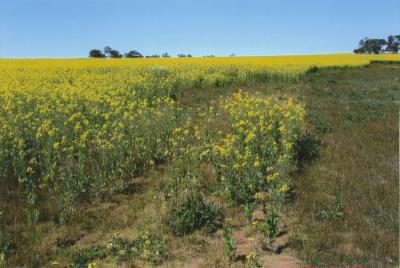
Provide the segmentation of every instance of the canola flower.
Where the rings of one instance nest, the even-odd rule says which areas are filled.
[[[217,167],[219,176],[223,176],[224,189],[230,198],[237,202],[251,204],[257,200],[260,192],[266,192],[278,202],[288,190],[286,180],[294,166],[293,158],[294,154],[293,145],[300,133],[300,129],[303,124],[305,113],[304,107],[291,98],[285,98],[265,97],[259,94],[250,94],[240,91],[229,97],[223,97],[218,105],[223,113],[227,114],[227,121],[230,126],[229,130],[214,147],[214,161]]]
[[[38,85],[35,77],[31,79],[28,72],[21,72],[29,77],[25,79],[26,87],[18,88],[13,86],[18,78],[5,81],[6,75],[0,75],[0,79],[4,82],[0,90],[0,168],[3,172],[2,180],[15,179],[22,187],[28,210],[32,220],[38,216],[37,205],[39,191],[56,195],[57,205],[64,216],[73,210],[74,201],[82,194],[100,194],[122,186],[125,178],[146,167],[154,165],[155,161],[162,157],[168,159],[169,138],[178,122],[178,108],[174,101],[166,96],[155,96],[151,98],[139,95],[138,91],[117,89],[106,91],[75,89],[49,81],[45,69],[38,78],[45,80]],[[63,74],[68,76],[68,70]]]
[[[267,97],[261,94],[251,94],[241,91],[228,96],[223,96],[217,104],[205,112],[210,123],[199,126],[185,127],[176,129],[177,136],[172,139],[179,141],[173,150],[178,151],[175,155],[177,160],[175,164],[177,173],[171,187],[178,200],[180,196],[179,192],[196,191],[201,191],[201,181],[206,177],[212,176],[217,187],[226,193],[227,197],[235,203],[249,205],[259,202],[272,202],[279,209],[288,190],[287,182],[290,172],[295,168],[294,157],[294,146],[304,122],[305,110],[302,104],[289,97]],[[185,130],[194,135],[182,135]],[[199,132],[198,140],[192,132]],[[204,175],[204,166],[208,170]],[[199,114],[205,113],[199,110]]]

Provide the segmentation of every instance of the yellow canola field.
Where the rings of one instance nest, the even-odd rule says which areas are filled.
[[[20,185],[29,216],[32,220],[38,217],[37,203],[41,195],[57,196],[58,209],[66,216],[72,209],[69,204],[91,189],[94,193],[107,191],[118,186],[124,179],[155,163],[169,161],[171,147],[174,143],[173,135],[176,128],[180,127],[182,114],[180,109],[173,99],[179,91],[192,88],[215,87],[281,80],[288,81],[301,79],[302,75],[311,67],[326,67],[357,66],[368,64],[370,60],[400,60],[400,55],[369,55],[333,54],[325,55],[257,57],[176,58],[124,59],[0,59],[0,171],[0,183],[6,185]]]
[[[244,84],[251,82],[263,82],[273,80],[297,80],[311,67],[327,67],[358,66],[367,64],[372,60],[400,60],[400,55],[392,54],[370,55],[338,54],[328,54],[326,55],[279,56],[224,57],[206,58],[155,58],[131,59],[0,59],[0,91],[6,91],[13,90],[24,91],[28,90],[37,91],[57,90],[62,92],[71,91],[75,94],[82,95],[90,94],[91,99],[96,92],[108,92],[116,90],[135,90],[148,97],[155,95],[168,95],[175,89],[198,88],[210,86],[225,86],[233,83]]]
[[[400,60],[400,54],[364,54],[360,55],[343,53],[343,54],[298,55],[278,56],[249,56],[227,57],[203,57],[181,58],[151,58],[129,59],[102,59],[80,58],[72,59],[68,58],[50,59],[52,58],[40,59],[0,59],[0,66],[3,68],[9,67],[14,68],[26,68],[59,67],[108,67],[112,66],[127,67],[133,67],[153,65],[164,65],[170,67],[182,66],[196,64],[212,66],[219,65],[256,65],[267,66],[280,69],[294,67],[299,70],[307,68],[310,66],[317,66],[321,67],[328,66],[341,66],[345,65],[354,66],[367,64],[372,60]]]

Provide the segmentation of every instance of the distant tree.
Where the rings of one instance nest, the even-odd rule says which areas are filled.
[[[122,58],[123,56],[119,51],[115,50],[111,50],[109,54],[109,57],[112,58]]]
[[[190,54],[188,54],[187,57],[192,57],[192,55]]]
[[[237,56],[233,53],[234,54],[230,54],[230,57],[234,57]]]
[[[145,57],[147,58],[160,58],[160,55],[156,54],[148,56]]]
[[[162,54],[162,57],[167,58],[171,56],[167,53],[169,52],[166,52]]]
[[[379,54],[383,52],[384,51],[383,47],[387,44],[387,41],[384,39],[370,39],[370,42],[368,42],[368,47],[371,47],[372,52],[375,54]]]
[[[378,54],[382,53],[384,50],[383,48],[387,43],[385,39],[375,39],[363,38],[359,43],[359,48],[356,49],[352,52],[360,54],[358,53]]]
[[[105,55],[101,50],[97,49],[92,49],[91,51],[90,49],[89,56],[89,57],[96,58],[105,58]]]
[[[127,53],[125,55],[126,58],[143,58],[143,55],[139,52],[135,50],[132,50]]]
[[[399,50],[400,45],[400,41],[395,39],[398,39],[395,36],[391,35],[387,38],[387,46],[385,51],[390,53],[394,53],[397,54]],[[398,37],[400,37],[399,35]]]
[[[357,54],[362,54],[366,53],[365,44],[365,40],[366,40],[369,38],[365,38],[361,40],[360,39],[359,46],[358,48],[353,50],[354,53]]]
[[[110,57],[110,56],[112,49],[110,46],[105,46],[103,50],[106,57]]]
[[[105,56],[106,56],[110,58],[122,58],[123,56],[119,51],[115,50],[108,46],[107,46],[103,49]]]
[[[179,57],[186,57],[186,55],[181,53],[181,54],[176,55]]]
[[[353,53],[358,54],[364,54],[365,53],[365,49],[361,47],[361,48],[354,49],[353,52]]]

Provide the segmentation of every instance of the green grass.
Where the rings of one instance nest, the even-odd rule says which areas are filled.
[[[331,133],[320,135],[325,145],[323,157],[293,177],[297,190],[297,196],[291,207],[296,213],[302,223],[295,227],[294,237],[296,248],[303,260],[307,263],[319,265],[347,263],[351,264],[356,263],[371,266],[384,266],[398,262],[398,224],[399,185],[398,130],[399,84],[399,71],[395,68],[389,68],[385,65],[371,65],[366,68],[338,71],[329,71],[316,76],[314,81],[303,94],[304,99],[310,106],[311,111],[331,126]]]
[[[258,83],[241,89],[267,94],[290,95],[307,105],[307,130],[317,136],[322,142],[318,158],[304,163],[291,177],[293,190],[281,220],[287,225],[290,243],[284,252],[297,256],[304,264],[317,265],[361,264],[373,267],[386,267],[398,263],[399,193],[399,138],[400,66],[396,64],[373,64],[365,67],[344,69],[322,69],[311,73],[301,82],[276,82]],[[160,165],[138,177],[134,178],[126,189],[105,200],[82,204],[74,217],[62,225],[49,219],[43,219],[36,225],[28,226],[11,222],[10,228],[14,238],[11,242],[12,253],[8,263],[3,267],[64,267],[72,264],[74,259],[82,262],[95,261],[99,267],[117,267],[119,263],[106,254],[98,254],[97,249],[103,249],[115,235],[131,241],[145,231],[167,239],[169,252],[162,265],[172,267],[192,266],[205,267],[226,267],[230,264],[225,253],[225,244],[222,228],[211,234],[203,228],[183,237],[174,235],[165,221],[169,213],[161,205],[164,198],[163,190],[171,179],[171,166]],[[180,93],[177,100],[187,108],[215,104],[220,96],[230,94],[241,88],[208,88],[187,90]],[[215,194],[208,197],[208,201],[221,207],[226,218],[231,218],[232,227],[251,233],[246,227],[246,220],[242,208],[225,204],[223,195]],[[150,265],[140,259],[134,259],[131,264],[140,267]],[[267,260],[272,256],[261,252],[260,259]],[[236,262],[234,266],[243,267],[242,262]]]

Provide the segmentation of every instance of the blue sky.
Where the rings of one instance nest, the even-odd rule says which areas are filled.
[[[217,55],[267,55],[348,52],[357,46],[358,41],[364,37],[385,37],[390,34],[400,34],[400,4],[398,0],[386,0],[382,2],[374,0],[206,0],[199,1],[167,0],[108,0],[0,0],[0,57],[86,57],[91,48],[103,48],[106,44],[122,52],[135,49],[147,55],[168,52],[172,55],[182,53],[196,55],[212,54]]]

